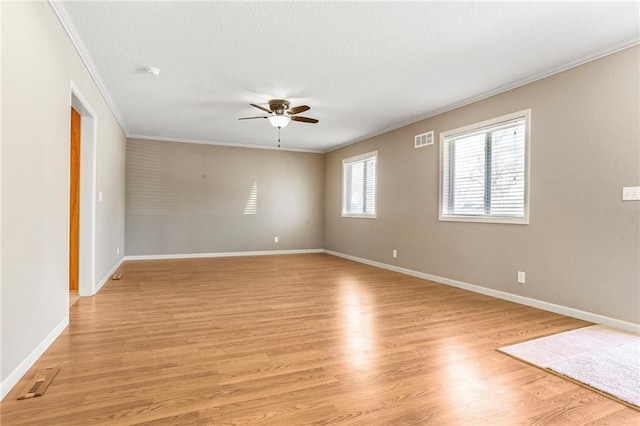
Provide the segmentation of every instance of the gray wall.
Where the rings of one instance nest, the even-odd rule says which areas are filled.
[[[0,375],[3,394],[23,369],[30,353],[35,350],[63,324],[68,315],[69,144],[71,98],[70,83],[72,79],[97,113],[97,189],[104,193],[104,200],[96,205],[96,281],[104,276],[120,260],[115,248],[124,244],[124,171],[125,137],[49,4],[45,2],[2,2],[2,93],[1,100],[2,122],[2,153],[1,176],[2,206],[1,243],[2,258]]]
[[[323,247],[324,156],[319,154],[130,139],[127,144],[126,189],[126,255],[137,255],[236,252],[272,250],[319,249]],[[274,243],[274,236],[279,236],[280,243]]]
[[[621,202],[622,187],[640,185],[640,47],[635,47],[533,83],[329,153],[326,162],[325,249],[558,304],[640,324],[640,202]],[[413,135],[433,130],[436,136],[441,132],[531,107],[531,188],[530,225],[438,222],[439,144],[419,149],[413,147]],[[341,159],[373,150],[378,150],[378,219],[341,218]],[[518,269],[527,272],[527,283],[521,286],[515,282]],[[390,256],[394,247],[399,253],[397,260]]]

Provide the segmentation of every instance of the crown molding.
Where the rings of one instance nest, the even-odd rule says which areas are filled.
[[[632,40],[577,60],[568,62],[560,66],[516,80],[507,84],[483,93],[428,112],[422,115],[395,124],[330,148],[324,151],[326,153],[334,151],[372,138],[415,123],[462,107],[494,96],[517,88],[588,63],[635,46],[640,45],[640,38]]]
[[[84,45],[67,13],[61,0],[48,0],[49,4],[58,18],[80,57],[90,75],[122,130],[128,137],[128,132],[124,121],[106,87],[102,80],[88,51]]]
[[[146,140],[164,142],[186,143],[207,145],[222,146],[237,148],[257,149],[294,152],[322,154],[326,151],[321,150],[288,148],[286,147],[282,147],[258,145],[242,144],[220,142],[177,138],[164,137],[141,135],[131,135],[126,137],[129,139]]]

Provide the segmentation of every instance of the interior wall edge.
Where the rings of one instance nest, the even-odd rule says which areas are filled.
[[[347,254],[325,249],[324,253],[349,260],[423,279],[493,297],[563,315],[627,331],[636,334],[640,334],[640,324],[633,323],[569,307],[540,300],[517,295],[473,284],[434,275],[367,259],[354,256]]]
[[[122,264],[125,260],[125,256],[122,256],[114,265],[103,277],[100,281],[97,282],[95,286],[95,293],[87,296],[92,296],[98,293],[100,290],[104,285],[116,271]]]
[[[50,346],[59,336],[69,324],[69,316],[67,315],[53,328],[43,341],[40,342],[32,351],[5,379],[0,382],[0,401],[4,398]]]
[[[2,98],[2,56],[2,32],[0,29],[0,306],[2,306],[1,300],[2,296],[2,284],[3,280],[2,267],[2,234],[3,230],[2,225],[2,145]],[[4,387],[0,378],[0,402],[5,395],[3,391]],[[0,335],[0,364],[2,361],[2,338]],[[0,25],[2,22],[2,3],[0,0]],[[1,315],[0,320],[1,322]]]

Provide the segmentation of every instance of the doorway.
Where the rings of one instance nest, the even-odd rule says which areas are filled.
[[[69,184],[69,287],[70,295],[75,289],[74,302],[78,297],[95,295],[95,231],[96,209],[96,164],[97,116],[86,98],[75,84],[71,81],[70,88],[70,131],[69,135],[70,149]],[[70,297],[70,307],[72,301]]]
[[[71,106],[70,134],[70,176],[69,180],[70,184],[69,195],[69,307],[78,300],[79,276],[79,253],[80,195],[80,172],[81,126],[81,116],[79,112]]]

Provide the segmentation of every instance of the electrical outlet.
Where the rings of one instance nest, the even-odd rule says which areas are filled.
[[[98,201],[101,202],[102,202],[103,198],[103,193],[100,191],[98,194]]]
[[[392,254],[393,258],[397,258],[398,257],[398,253],[396,249],[393,249]]]
[[[517,276],[517,282],[521,284],[525,284],[526,280],[526,276],[525,272],[521,271],[518,271]]]
[[[117,255],[121,254],[120,253],[120,249],[121,248],[117,247],[116,252]]]
[[[274,238],[274,243],[279,243],[279,237],[277,236],[275,237]]]

